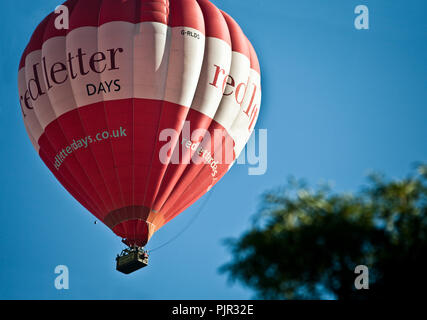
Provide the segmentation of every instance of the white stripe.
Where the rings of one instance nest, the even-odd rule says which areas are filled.
[[[71,86],[71,82],[68,80],[61,84],[49,84],[53,87],[47,92],[52,106],[57,116],[58,117],[76,108],[76,104],[73,92]],[[65,37],[54,37],[43,43],[42,50],[42,55],[45,59],[47,72],[50,72],[53,64],[59,62],[67,65],[67,55],[65,47],[66,45],[66,41]],[[43,72],[43,76],[45,79],[45,73]]]
[[[250,66],[250,62],[247,56],[240,53],[233,51],[232,56],[232,62],[230,72],[231,78],[228,78],[228,83],[225,89],[224,94],[219,107],[215,115],[214,119],[230,133],[232,125],[238,114],[241,108],[238,102],[243,98],[243,92],[241,88],[237,93],[237,88],[240,84],[244,83],[244,84],[248,83]],[[218,83],[222,83],[223,78],[219,78]],[[239,99],[235,99],[237,95]]]
[[[224,74],[229,74],[231,63],[231,48],[229,44],[224,41],[217,38],[208,37],[206,40],[205,54],[202,69],[200,76],[198,85],[191,108],[196,110],[213,119],[218,108],[221,100],[223,98],[222,85],[222,76],[218,81],[218,88],[212,85],[217,70],[217,66],[224,70]]]
[[[236,158],[238,157],[245,146],[251,135],[254,129],[259,113],[261,99],[260,76],[255,70],[251,69],[250,72],[250,78],[248,83],[248,87],[239,113],[232,125],[230,132],[230,134],[233,138],[235,142],[234,151],[235,149]],[[253,110],[256,108],[258,109],[257,113]],[[251,126],[252,119],[253,121]]]
[[[57,118],[51,106],[48,95],[46,94],[47,90],[44,77],[43,72],[41,61],[41,50],[36,50],[27,55],[25,65],[25,76],[28,90],[34,97],[39,96],[36,100],[32,101],[33,109],[38,120],[40,124],[43,129],[51,122]],[[40,89],[36,83],[36,78],[34,75],[34,65],[37,71],[38,81]],[[39,90],[41,90],[41,96],[39,91]]]
[[[251,99],[251,84],[258,84],[258,92],[253,103],[258,106],[261,98],[258,73],[250,69],[250,60],[244,55],[237,52],[231,52],[231,48],[225,41],[215,38],[206,38],[195,29],[184,27],[171,28],[164,24],[153,22],[143,22],[136,25],[128,22],[116,21],[104,24],[100,27],[83,27],[73,30],[65,37],[54,37],[44,43],[42,49],[30,53],[26,58],[26,65],[18,73],[20,95],[23,96],[27,90],[28,80],[34,78],[33,65],[36,63],[42,91],[47,93],[30,103],[35,109],[22,108],[26,114],[24,121],[34,141],[38,141],[45,127],[59,116],[76,108],[103,101],[131,98],[140,98],[164,100],[194,109],[214,119],[227,130],[236,142],[235,150],[238,155],[252,132],[247,130],[250,120],[244,113]],[[57,72],[57,80],[68,78],[63,84],[54,84],[50,73],[54,63],[61,63],[67,67],[67,72]],[[106,59],[94,64],[97,70],[106,68],[104,72],[98,74],[89,68],[90,59],[96,52],[102,52]],[[80,47],[83,53],[84,71],[90,71],[87,75],[80,75],[77,53]],[[234,80],[234,85],[227,84],[225,94],[232,92],[229,96],[222,94],[222,82],[232,79],[227,77],[228,72]],[[88,87],[99,89],[100,83],[107,92],[88,95]],[[111,70],[111,51],[120,48],[124,51],[114,53],[115,64],[119,69]],[[45,57],[49,83],[51,87],[48,91],[41,57]],[[224,70],[217,80],[217,87],[212,85],[217,66]],[[72,80],[68,52],[72,55],[73,73],[78,76]],[[120,91],[114,90],[116,87],[110,82],[119,79]],[[101,58],[102,54],[97,54],[94,58]],[[33,83],[33,94],[37,91]],[[111,90],[107,90],[110,83]],[[240,85],[240,92],[236,93]]]
[[[116,22],[112,22],[101,25],[98,30],[98,51],[103,52],[107,52],[107,60],[111,59],[111,53],[110,49],[123,48],[124,52],[123,53],[117,52],[114,56],[115,62],[119,68],[118,70],[112,70],[101,73],[100,80],[107,92],[106,93],[102,92],[100,98],[104,101],[122,99],[126,99],[133,96],[133,85],[134,81],[133,74],[138,69],[134,68],[134,54],[133,50],[137,25],[127,22],[118,21]],[[114,85],[114,80],[119,80],[120,90]],[[109,84],[111,88],[107,88]]]
[[[22,96],[25,100],[25,93],[27,90],[27,83],[25,75],[25,68],[22,68],[18,73],[18,84],[20,99],[21,106],[24,113],[25,114],[24,121],[26,127],[36,142],[42,134],[43,130],[40,124],[38,119],[33,109],[29,109],[25,107],[25,103],[21,98]],[[29,100],[30,107],[33,107],[31,100]]]
[[[200,32],[194,29],[186,27],[174,27],[171,31],[171,38],[172,36],[168,67],[166,88],[164,100],[175,103],[182,106],[190,107],[192,103],[200,75],[204,55],[205,39],[204,35]],[[200,38],[185,35],[188,31]]]
[[[169,34],[170,30],[168,26],[164,24],[152,22],[145,22],[136,26],[139,31],[135,33],[134,44],[134,59],[133,63],[134,67],[133,84],[135,94],[134,97],[141,98],[161,100],[164,94],[164,87],[166,82],[167,68],[169,56],[170,38]]]

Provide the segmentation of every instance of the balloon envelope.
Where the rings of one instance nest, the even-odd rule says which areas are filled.
[[[18,76],[19,94],[24,122],[29,136],[40,157],[64,187],[88,210],[130,245],[143,246],[155,232],[206,193],[229,169],[248,141],[259,115],[261,96],[259,63],[253,48],[235,21],[207,0],[71,0],[64,3],[67,10],[47,16],[36,29],[22,56]]]

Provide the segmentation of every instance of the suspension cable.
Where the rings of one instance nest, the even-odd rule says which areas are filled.
[[[212,190],[210,190],[205,200],[201,205],[196,213],[183,229],[170,239],[164,243],[159,246],[147,251],[150,253],[159,249],[162,248],[175,240],[185,232],[196,220],[199,217],[210,198],[212,193]]]

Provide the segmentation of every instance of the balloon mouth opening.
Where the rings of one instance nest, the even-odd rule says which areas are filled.
[[[123,243],[130,247],[144,247],[154,233],[156,229],[154,224],[141,217],[135,218],[128,217],[120,220],[113,226],[108,226],[115,234],[121,238]]]
[[[145,246],[156,229],[155,225],[149,221],[150,208],[140,205],[130,206],[120,208],[110,212],[104,217],[103,222],[118,236],[123,239],[123,243],[130,247],[135,246],[141,247]]]
[[[112,229],[115,234],[122,238],[122,242],[129,247],[144,247],[148,241],[151,236],[148,223],[146,221],[135,219],[129,220],[121,222]]]
[[[148,239],[128,239],[124,238],[126,239],[122,239],[122,242],[128,246],[129,247],[144,247],[147,243]]]

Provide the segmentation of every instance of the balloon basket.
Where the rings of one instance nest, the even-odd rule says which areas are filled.
[[[129,274],[135,271],[145,267],[148,265],[148,255],[142,248],[134,247],[133,248],[129,248],[122,251],[121,254],[116,257],[116,270],[125,274]]]

